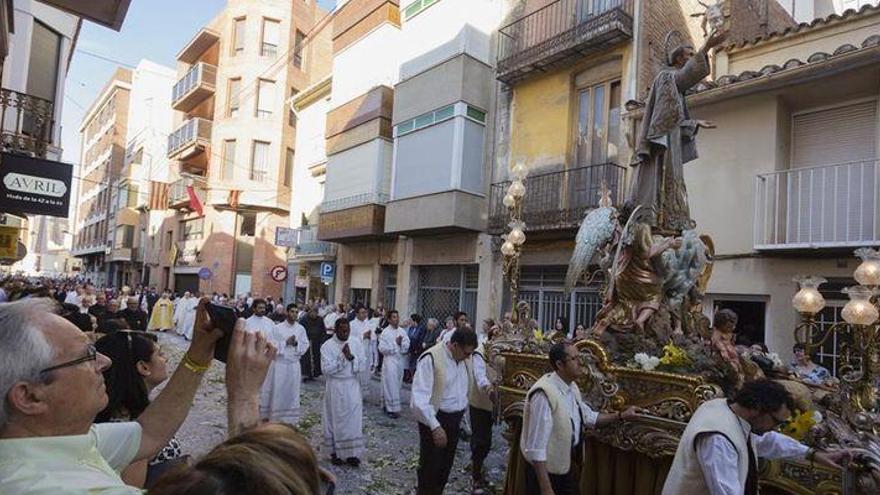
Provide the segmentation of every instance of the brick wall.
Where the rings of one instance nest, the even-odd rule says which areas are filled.
[[[275,231],[277,227],[281,226],[285,227],[289,226],[289,221],[286,216],[282,216],[272,213],[258,213],[257,218],[256,236],[254,242],[253,261],[251,277],[251,292],[265,298],[271,295],[275,300],[282,296],[284,282],[276,282],[269,276],[269,272],[272,267],[278,265],[287,266],[285,249],[274,246]]]

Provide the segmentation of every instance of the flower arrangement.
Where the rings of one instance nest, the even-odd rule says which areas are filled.
[[[685,368],[690,366],[694,363],[687,352],[674,344],[670,343],[663,347],[664,354],[659,360],[659,364],[672,368]]]
[[[781,432],[799,441],[803,440],[807,434],[816,424],[822,420],[822,416],[818,411],[808,410],[804,411],[796,410],[790,420],[781,427]]]
[[[634,359],[639,368],[646,371],[651,371],[655,369],[661,362],[660,358],[655,356],[651,356],[644,352],[635,354]]]

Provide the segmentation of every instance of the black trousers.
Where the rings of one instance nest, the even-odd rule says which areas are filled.
[[[315,378],[321,375],[321,364],[320,349],[325,340],[322,336],[312,336],[309,340],[309,349],[301,358],[301,366],[302,376],[308,378]]]
[[[447,446],[442,449],[435,446],[431,430],[422,423],[418,423],[420,440],[420,448],[419,463],[417,471],[418,484],[417,495],[441,495],[449,477],[454,461],[460,430],[460,425],[464,412],[448,413],[441,411],[436,416],[447,437]]]
[[[472,459],[472,463],[477,462],[482,463],[487,456],[491,448],[492,440],[492,412],[470,406],[469,411],[472,434],[470,441]]]
[[[553,474],[549,474],[550,483],[553,489],[554,495],[575,495],[579,492],[573,472],[570,469],[567,474],[561,475]],[[537,494],[541,493],[540,486],[535,470],[530,463],[526,463],[526,493],[531,494]]]

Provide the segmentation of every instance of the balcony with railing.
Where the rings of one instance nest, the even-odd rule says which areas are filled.
[[[45,158],[47,150],[52,144],[52,131],[54,119],[54,110],[52,101],[30,95],[3,88],[0,92],[0,141],[3,151],[30,155],[31,156]]]
[[[186,160],[206,150],[210,143],[212,131],[212,122],[208,120],[200,118],[193,118],[188,120],[175,130],[172,134],[168,136],[167,149],[167,157],[171,159]]]
[[[337,251],[337,244],[319,240],[318,237],[318,227],[315,225],[301,227],[295,230],[296,241],[293,247],[292,254],[294,258],[335,258]]]
[[[610,191],[613,204],[618,205],[622,203],[626,169],[620,165],[610,163],[586,166],[552,172],[531,174],[525,179],[526,193],[523,199],[522,217],[529,232],[561,230],[570,230],[578,228],[585,214],[590,210],[597,207],[603,182]],[[509,221],[508,209],[503,205],[503,200],[511,181],[492,183],[490,195],[488,232],[492,234],[500,234],[505,230]]]
[[[757,175],[756,180],[754,245],[755,250],[790,250],[848,248],[870,245],[880,245],[878,237],[877,214],[878,160],[870,160],[839,164],[790,169]]]
[[[203,204],[205,202],[207,183],[204,177],[194,176],[187,175],[172,183],[169,188],[169,208],[175,209],[188,208],[190,204],[190,199],[188,187],[192,187],[194,192]]]
[[[524,79],[534,72],[541,72],[570,64],[590,53],[602,50],[632,38],[633,32],[633,0],[557,0],[522,17],[499,29],[499,39],[496,76],[500,81],[511,84]]]
[[[182,78],[173,86],[172,93],[172,108],[179,111],[188,112],[208,97],[214,94],[216,89],[217,67],[203,62],[199,62],[192,67],[183,78]]]

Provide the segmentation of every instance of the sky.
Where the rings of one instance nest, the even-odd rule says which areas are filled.
[[[186,43],[226,5],[227,0],[132,0],[122,28],[118,33],[85,20],[68,73],[62,112],[62,132],[63,162],[77,163],[80,156],[80,144],[79,125],[87,109],[120,63],[133,67],[143,58],[174,68],[176,64],[175,56]],[[327,9],[334,7],[335,0],[318,0],[319,5]]]

